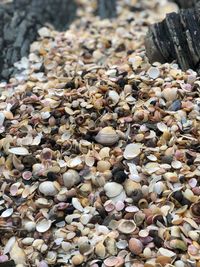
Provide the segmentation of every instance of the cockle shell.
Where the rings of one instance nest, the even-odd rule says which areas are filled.
[[[133,144],[128,144],[125,149],[124,154],[124,158],[130,160],[128,159],[132,159],[138,156],[141,152],[142,144],[138,143],[131,143]]]
[[[74,185],[80,182],[80,177],[79,173],[76,170],[70,169],[68,171],[63,174],[63,179],[64,185],[68,188],[66,189],[71,189]]]
[[[119,136],[116,132],[112,127],[108,126],[109,127],[105,127],[99,131],[95,138],[95,139],[98,143],[107,146],[105,145],[109,146],[113,145],[118,142],[119,138]]]
[[[44,181],[46,182],[42,182],[39,187],[39,191],[46,196],[55,196],[58,192],[57,188],[56,188],[54,183],[50,181]]]
[[[38,222],[37,222],[36,226],[36,230],[41,233],[43,233],[50,229],[52,223],[51,221],[46,219],[43,219],[41,220]]]
[[[134,238],[131,238],[129,241],[129,247],[130,251],[136,255],[137,255],[141,254],[143,250],[143,246],[142,242],[138,239]]]
[[[111,198],[114,197],[118,196],[122,191],[123,190],[123,186],[121,184],[113,182],[108,182],[110,183],[106,183],[104,187],[105,192],[107,196]]]
[[[136,225],[134,221],[132,220],[128,220],[122,219],[124,220],[121,220],[118,226],[118,230],[122,233],[127,234],[133,233],[136,228]]]

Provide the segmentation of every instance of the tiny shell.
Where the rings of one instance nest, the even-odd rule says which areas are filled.
[[[177,88],[173,87],[175,88],[165,88],[162,93],[163,97],[168,101],[173,101],[177,99]]]
[[[123,210],[125,206],[124,202],[120,201],[119,201],[115,204],[115,208],[118,212],[119,211]]]
[[[63,174],[63,181],[65,186],[69,189],[70,189],[76,184],[80,182],[80,178],[79,174],[76,170],[70,169],[68,171]]]
[[[143,246],[142,242],[138,239],[134,238],[131,238],[129,241],[129,247],[130,251],[136,255],[137,255],[141,254],[143,250]]]
[[[112,100],[113,104],[117,104],[118,103],[120,98],[119,94],[115,91],[114,90],[110,90],[108,94],[109,98]]]
[[[106,183],[104,187],[105,192],[107,196],[111,198],[114,197],[118,196],[122,191],[123,190],[123,186],[118,183],[112,182],[108,182],[110,183]]]
[[[173,257],[176,256],[176,252],[175,254],[173,251],[163,248],[159,248],[159,250],[158,250],[161,255],[169,257]]]
[[[160,70],[158,68],[154,67],[150,67],[147,72],[148,76],[153,79],[155,79],[159,77],[160,75]]]
[[[122,219],[124,220],[121,220],[118,226],[118,230],[122,233],[127,234],[133,233],[136,228],[136,225],[134,221],[132,220],[128,220]]]
[[[100,130],[98,134],[96,135],[95,140],[99,143],[103,145],[107,145],[109,146],[113,145],[118,142],[119,138],[118,134],[116,132],[112,127],[108,126],[109,127],[106,127]]]
[[[43,219],[41,220],[38,222],[37,222],[36,226],[36,230],[41,233],[43,233],[50,229],[52,223],[51,221],[46,219]]]
[[[111,257],[110,257],[105,260],[104,261],[105,266],[108,267],[116,266],[117,265],[119,260],[118,259],[117,257],[113,256]]]
[[[82,264],[84,260],[84,256],[80,254],[76,255],[75,254],[72,258],[72,264],[76,266],[81,265]]]
[[[142,144],[138,143],[131,143],[133,144],[128,144],[125,149],[124,154],[124,158],[127,159],[132,159],[138,156],[141,152]]]
[[[15,147],[8,149],[8,152],[13,153],[11,154],[26,156],[24,155],[29,155],[29,151],[24,147]]]
[[[42,182],[39,187],[39,191],[46,196],[55,196],[58,192],[58,191],[55,186],[53,182],[49,181],[44,181],[46,182]]]
[[[98,243],[95,247],[95,254],[102,259],[104,259],[106,254],[106,249],[103,243],[102,242]]]
[[[72,204],[74,207],[76,209],[82,212],[83,211],[83,207],[81,205],[79,200],[77,199],[79,198],[72,198]]]
[[[10,217],[11,216],[13,212],[13,208],[9,208],[11,209],[6,209],[1,215],[0,217],[5,218]]]

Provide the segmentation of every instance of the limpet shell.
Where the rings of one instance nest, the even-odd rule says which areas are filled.
[[[136,225],[134,221],[132,220],[128,220],[122,219],[119,224],[118,226],[118,230],[122,233],[127,234],[133,233],[136,228]]]
[[[133,144],[128,144],[125,149],[124,154],[123,154],[125,159],[132,159],[136,157],[141,153],[142,145],[143,144],[137,143],[131,143]]]
[[[108,126],[109,127],[105,127],[99,131],[95,138],[96,141],[100,144],[109,146],[113,145],[118,142],[119,138],[119,136],[116,132],[112,127]]]
[[[46,219],[44,219],[40,220],[40,221],[36,223],[36,230],[41,233],[43,233],[50,229],[52,223],[51,221]]]
[[[104,186],[104,189],[107,196],[111,198],[118,196],[122,191],[123,190],[123,186],[121,184],[114,182],[108,182],[110,183],[106,183]]]

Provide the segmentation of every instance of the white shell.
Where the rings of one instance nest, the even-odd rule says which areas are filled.
[[[158,68],[154,67],[150,67],[148,71],[147,72],[148,76],[153,79],[154,79],[158,78],[160,74],[160,70]]]
[[[80,177],[77,171],[75,170],[69,169],[68,171],[63,174],[63,181],[65,186],[69,189],[70,189],[76,184],[80,181]]]
[[[125,149],[124,154],[124,158],[130,160],[128,159],[132,159],[138,156],[141,152],[142,144],[138,143],[131,143],[133,144],[128,144]]]
[[[13,208],[9,208],[11,209],[6,209],[1,215],[2,218],[6,218],[11,216],[13,212]]]
[[[137,166],[135,164],[131,163],[127,163],[127,164],[129,168],[130,173],[129,178],[135,182],[139,182],[141,181],[141,177],[139,175],[137,170]]]
[[[108,126],[109,127],[106,127],[100,130],[98,134],[96,135],[95,140],[99,143],[103,145],[109,145],[107,146],[113,145],[118,142],[119,138],[118,134],[116,132],[112,127]]]
[[[136,229],[136,225],[134,221],[132,220],[128,220],[122,219],[119,224],[118,226],[118,230],[122,233],[126,234],[130,234]]]
[[[113,104],[117,104],[119,101],[120,97],[118,93],[116,91],[112,90],[111,91],[110,90],[108,94],[109,98],[113,101]]]
[[[161,255],[169,257],[173,257],[177,254],[172,251],[164,248],[159,248],[159,250],[158,250]]]
[[[177,90],[178,92],[177,88],[173,87],[175,88],[165,88],[162,93],[162,94],[165,99],[165,100],[169,101],[173,101],[177,99]]]
[[[50,229],[52,223],[51,221],[46,219],[43,219],[41,220],[38,222],[37,222],[36,226],[36,230],[41,233],[43,233]]]
[[[14,236],[10,238],[6,244],[4,248],[3,254],[5,255],[10,252],[16,241],[16,236],[15,238]]]
[[[29,151],[24,147],[14,147],[9,149],[8,148],[8,152],[9,152],[16,155],[28,155],[29,153]]]
[[[30,232],[34,231],[36,227],[36,223],[32,221],[27,221],[24,225],[25,231],[26,229],[29,233]]]
[[[49,181],[44,181],[46,182],[42,182],[39,187],[39,191],[46,196],[55,196],[58,192],[58,191],[55,186],[53,182]]]
[[[108,182],[110,183],[105,184],[104,189],[107,196],[111,198],[114,197],[118,196],[122,191],[123,190],[123,186],[121,184],[113,182]]]
[[[163,182],[159,181],[155,183],[154,186],[153,191],[158,194],[162,193],[164,189],[164,185]]]
[[[78,199],[79,198],[72,198],[72,204],[74,207],[76,209],[82,212],[84,210]]]

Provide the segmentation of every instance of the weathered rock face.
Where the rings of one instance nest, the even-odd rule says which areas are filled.
[[[181,8],[187,8],[194,7],[194,5],[200,0],[173,0],[173,2],[174,2]]]
[[[156,61],[163,63],[166,62],[171,62],[176,59],[178,63],[183,70],[191,68],[200,73],[200,2],[196,4],[195,8],[187,9],[181,9],[179,13],[172,13],[168,14],[164,20],[151,26],[150,27],[145,39],[145,44],[147,56],[150,62],[152,63]]]
[[[43,24],[47,22],[52,24],[56,29],[61,30],[66,29],[71,21],[73,20],[76,14],[76,6],[74,0],[14,0],[13,2],[6,4],[0,6],[0,52],[1,50],[0,59],[0,78],[7,79],[14,72],[13,64],[21,58],[27,55],[29,50],[30,44],[36,39],[38,30]]]

